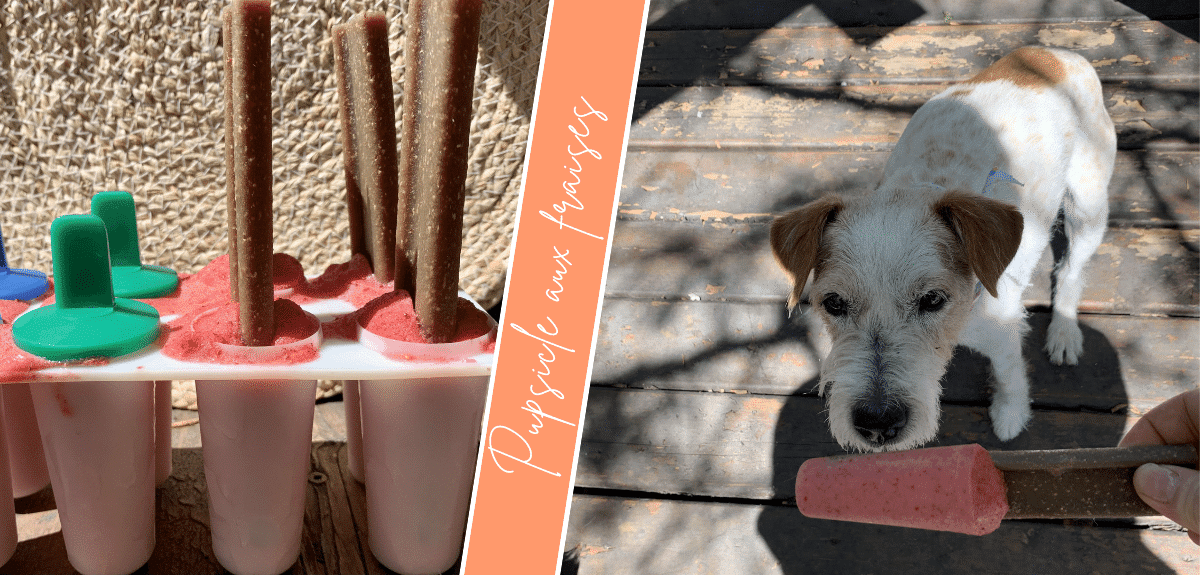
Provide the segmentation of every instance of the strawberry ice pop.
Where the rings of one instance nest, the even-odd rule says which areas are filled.
[[[399,174],[400,186],[396,246],[395,304],[413,311],[425,351],[447,345],[453,347],[460,331],[459,268],[473,88],[481,12],[480,0],[409,0],[405,25],[405,86]],[[373,555],[390,570],[413,575],[442,573],[453,565],[461,552],[487,386],[487,377],[431,377],[402,380],[361,381],[359,386],[369,542]],[[376,342],[382,354],[407,345],[361,323],[363,343]],[[378,317],[400,315],[393,309],[379,311]]]
[[[443,573],[457,561],[462,548],[488,384],[487,376],[435,377],[359,381],[369,542],[373,555],[390,570],[413,575]],[[363,306],[359,322],[359,341],[366,347],[389,357],[403,357],[413,361],[451,361],[479,354],[495,337],[495,323],[487,314],[471,305],[459,306],[458,331],[452,343],[430,344],[422,341],[409,297],[391,292]]]
[[[222,566],[236,575],[270,575],[282,572],[295,563],[299,553],[316,381],[234,381],[198,380],[196,384],[206,482],[208,486],[213,551]],[[270,46],[271,6],[269,0],[233,0],[222,14],[223,38],[225,52],[226,146],[227,171],[233,182],[229,189],[229,208],[233,214],[230,233],[230,285],[239,336],[224,344],[226,351],[249,361],[288,353],[276,344],[282,312],[295,306],[289,302],[275,300],[272,216]],[[210,314],[196,315],[193,328],[199,332],[207,321],[227,310],[219,306]],[[311,342],[300,345],[319,346],[320,332],[316,330]]]
[[[116,575],[132,573],[148,561],[155,545],[155,483],[153,381],[86,382],[34,382],[31,389],[68,557],[73,568],[86,575]]]
[[[3,417],[12,487],[14,497],[24,497],[40,491],[50,484],[50,478],[40,437],[29,383],[14,383],[0,386],[0,401],[3,405]]]
[[[205,475],[208,492],[213,551],[222,566],[235,575],[273,575],[287,571],[299,557],[311,444],[316,380],[296,381],[226,381],[202,380],[196,382]]]
[[[1134,492],[1131,481],[1133,470],[1142,463],[1151,462],[1196,465],[1195,446],[1166,446],[1039,451],[989,452],[975,444],[863,455],[809,459],[801,467],[796,480],[797,506],[808,517],[985,535],[999,528],[1002,519],[1031,518],[1125,517],[1156,514]]]
[[[404,380],[362,380],[360,384],[369,545],[373,555],[387,568],[400,573],[416,575],[432,575],[446,572],[459,558],[464,538],[483,414],[487,396],[488,376],[468,377],[435,377]]]

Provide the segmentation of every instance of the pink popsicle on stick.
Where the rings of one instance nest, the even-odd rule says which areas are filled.
[[[989,534],[1000,526],[1002,519],[1055,518],[1102,518],[1131,517],[1158,514],[1138,498],[1132,486],[1132,475],[1137,466],[1148,462],[1196,466],[1196,446],[1153,446],[1027,451],[987,451],[977,444],[971,444],[854,456],[838,456],[806,460],[801,466],[796,481],[797,507],[808,517],[947,531],[977,535]]]
[[[457,330],[457,306],[463,211],[475,67],[478,48],[481,0],[411,0],[408,7],[406,27],[404,94],[399,176],[401,205],[397,225],[397,289],[411,289],[423,336],[432,343],[450,342]],[[403,269],[413,269],[411,280],[402,276]],[[412,201],[412,217],[402,206]]]

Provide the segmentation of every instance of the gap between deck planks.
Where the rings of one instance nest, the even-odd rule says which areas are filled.
[[[860,0],[852,2],[797,2],[793,0],[758,0],[752,10],[743,3],[733,1],[651,0],[648,16],[648,30],[757,29],[769,28],[786,29],[809,27],[881,27],[973,24],[978,23],[1054,23],[1088,21],[1132,21],[1163,20],[1176,29],[1190,29],[1193,39],[1196,32],[1196,4],[1188,0],[1127,1],[1109,0],[1045,0],[1034,2],[981,3],[976,0]]]
[[[634,110],[648,109],[631,126],[629,148],[633,151],[657,149],[705,149],[804,150],[890,149],[920,105],[952,84],[887,85],[856,88],[826,88],[794,89],[772,86],[661,88],[640,88]],[[1196,82],[1166,85],[1148,80],[1144,85],[1103,85],[1104,99],[1114,123],[1120,149],[1138,149],[1149,146],[1171,149],[1191,149],[1196,139]]]
[[[608,298],[602,312],[593,371],[592,386],[770,394],[774,395],[813,394],[823,343],[815,314],[798,314],[790,320],[782,303],[653,301]],[[1085,350],[1078,366],[1053,366],[1042,350],[1049,313],[1033,313],[1030,333],[1025,342],[1025,356],[1030,366],[1031,393],[1035,402],[1055,409],[1144,410],[1196,385],[1198,343],[1195,319],[1089,315],[1081,316]],[[978,403],[987,402],[986,386],[990,376],[989,363],[983,357],[959,347],[942,382],[946,400]]]

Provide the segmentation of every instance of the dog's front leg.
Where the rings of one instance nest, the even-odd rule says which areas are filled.
[[[964,330],[963,344],[983,354],[991,361],[994,379],[994,387],[989,411],[994,432],[999,439],[1006,442],[1018,436],[1031,419],[1030,394],[1026,364],[1022,352],[1022,339],[1029,329],[1021,309],[1015,313],[1005,314],[1003,318],[976,315]],[[998,308],[1000,303],[984,294],[984,300],[976,303],[987,309],[989,303]]]

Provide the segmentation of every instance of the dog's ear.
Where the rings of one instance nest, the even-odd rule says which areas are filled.
[[[1023,217],[1015,206],[976,194],[956,191],[952,191],[945,194],[933,207],[934,213],[944,221],[962,243],[968,264],[987,292],[996,298],[998,280],[1017,252],[1023,232]]]
[[[772,224],[770,231],[770,241],[773,252],[781,267],[792,277],[793,289],[788,299],[788,309],[794,309],[798,304],[810,271],[815,267],[821,237],[825,229],[837,216],[844,206],[842,199],[836,196],[826,196],[776,218]]]

